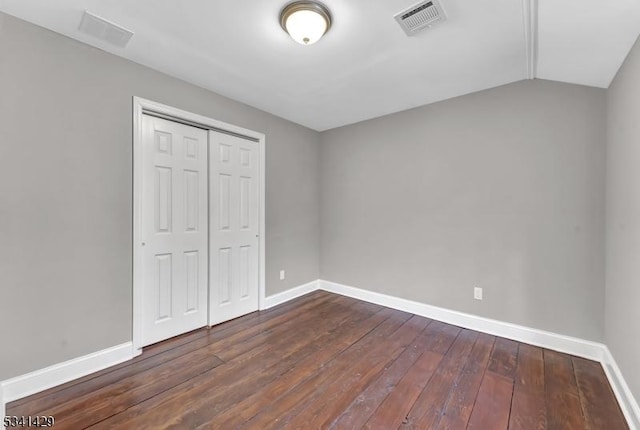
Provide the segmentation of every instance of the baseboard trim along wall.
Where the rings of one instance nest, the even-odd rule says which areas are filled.
[[[277,294],[265,297],[263,310],[265,310],[278,305],[286,302],[319,289],[319,280],[315,280],[305,284],[298,286]]]
[[[605,345],[604,358],[602,364],[605,372],[629,426],[631,430],[640,430],[640,406],[628,386],[614,358],[609,349]]]
[[[3,411],[4,413],[6,403],[25,397],[82,377],[133,358],[133,346],[130,342],[109,348],[51,366],[0,382],[0,391],[2,395]]]
[[[346,296],[433,319],[458,326],[574,355],[596,361],[601,363],[631,430],[640,430],[640,408],[607,346],[603,344],[459,312],[324,280],[316,280],[265,298],[263,309],[268,309],[314,291],[321,290]],[[19,399],[101,370],[128,360],[137,355],[131,342],[123,344],[74,359],[4,381],[0,382],[0,410],[4,416],[6,403]]]

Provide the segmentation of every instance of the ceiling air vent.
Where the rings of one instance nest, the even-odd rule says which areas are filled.
[[[430,27],[434,24],[446,20],[446,16],[442,7],[437,0],[429,0],[427,1],[423,1],[409,8],[398,13],[394,17],[408,36],[411,36],[415,34],[426,27]]]
[[[81,31],[92,36],[119,47],[125,47],[133,35],[134,33],[105,19],[86,11],[85,11],[80,24],[79,29]]]

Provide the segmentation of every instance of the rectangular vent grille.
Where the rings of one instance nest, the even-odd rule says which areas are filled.
[[[133,35],[135,33],[87,11],[85,11],[80,24],[79,30],[84,33],[100,39],[106,42],[119,47],[125,47]]]
[[[413,35],[419,31],[436,23],[446,20],[446,16],[441,6],[437,0],[430,0],[421,2],[409,8],[398,13],[394,17],[408,36]]]

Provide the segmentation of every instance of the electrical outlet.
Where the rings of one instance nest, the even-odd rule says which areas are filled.
[[[479,300],[483,300],[483,289],[478,287],[475,287],[474,290],[474,299]]]
[[[285,270],[280,270],[279,276],[281,281],[285,279]]]

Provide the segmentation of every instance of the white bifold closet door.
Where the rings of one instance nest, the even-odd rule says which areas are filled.
[[[209,189],[210,227],[210,312],[209,323],[213,325],[258,310],[258,277],[259,211],[258,144],[253,141],[209,130],[210,158],[210,185]]]
[[[142,202],[141,206],[143,251],[143,324],[142,335],[143,345],[148,345],[203,326],[207,325],[208,275],[208,215],[207,200],[208,176],[207,131],[202,129],[150,116],[143,114],[143,145]]]

